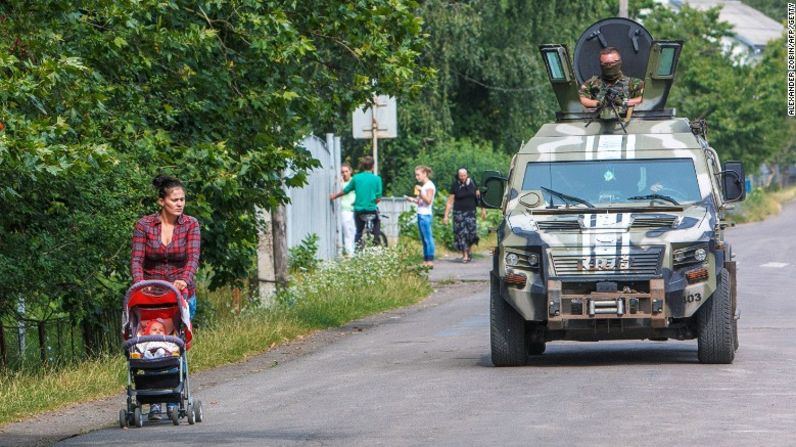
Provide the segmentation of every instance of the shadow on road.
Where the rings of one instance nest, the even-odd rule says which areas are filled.
[[[698,364],[696,346],[687,346],[682,344],[650,343],[639,342],[631,344],[586,344],[588,343],[562,345],[548,344],[546,353],[539,356],[529,356],[527,367],[590,367],[636,365],[665,364]],[[484,367],[493,367],[489,354],[482,356],[477,365]]]

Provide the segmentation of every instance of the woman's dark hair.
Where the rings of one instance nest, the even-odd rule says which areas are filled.
[[[176,188],[180,188],[184,189],[184,185],[177,179],[173,177],[161,174],[154,178],[152,182],[153,186],[158,189],[158,198],[165,198],[172,189]]]

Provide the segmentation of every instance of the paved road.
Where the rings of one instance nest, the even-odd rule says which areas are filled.
[[[741,346],[733,365],[700,365],[696,359],[696,342],[556,342],[548,345],[548,352],[527,367],[495,369],[489,363],[487,282],[468,282],[447,286],[434,296],[426,309],[390,319],[386,323],[346,337],[312,353],[279,366],[210,387],[200,393],[207,404],[206,423],[176,427],[164,424],[129,430],[109,429],[64,441],[63,446],[106,445],[182,446],[187,445],[322,445],[339,446],[364,445],[598,445],[796,445],[796,387],[793,380],[796,363],[794,320],[796,305],[796,243],[790,235],[796,222],[796,206],[790,206],[780,216],[761,224],[740,226],[729,233],[739,259],[740,333]],[[440,263],[435,277],[445,279],[445,268],[461,273],[457,266]],[[488,269],[486,259],[476,263]]]

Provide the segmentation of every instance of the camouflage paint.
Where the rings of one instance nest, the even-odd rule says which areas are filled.
[[[673,322],[691,317],[716,289],[717,268],[724,265],[723,235],[719,224],[723,208],[717,175],[720,169],[717,155],[702,138],[694,135],[686,118],[653,121],[633,120],[627,126],[627,134],[613,121],[594,121],[587,126],[584,122],[563,122],[544,125],[531,140],[524,144],[513,160],[503,207],[505,220],[498,230],[497,274],[502,278],[508,270],[526,274],[528,279],[524,287],[501,284],[502,295],[526,320],[548,323],[548,329],[576,330],[569,320],[627,319],[640,320],[642,331],[628,331],[628,338],[660,336],[656,329],[667,327]],[[547,210],[540,194],[521,190],[527,163],[562,161],[640,159],[690,158],[694,164],[701,200],[693,204],[651,206],[647,203],[592,209],[581,206]],[[610,297],[641,297],[645,300],[664,299],[661,313],[656,315],[598,315],[590,316],[554,315],[553,310],[565,296],[580,296],[586,299]],[[673,250],[697,244],[707,247],[707,259],[684,268],[674,268]],[[607,292],[568,293],[565,289],[599,281],[645,286],[638,290]],[[505,258],[508,252],[523,256],[534,253],[540,256],[540,266],[507,266]],[[685,272],[707,267],[707,280],[689,284]],[[637,265],[649,265],[637,260],[650,259],[658,253],[658,267],[638,273]],[[684,329],[678,336],[687,339],[695,335]],[[558,271],[565,265],[571,266],[566,275]]]

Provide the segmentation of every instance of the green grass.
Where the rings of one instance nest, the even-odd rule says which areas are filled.
[[[281,302],[271,308],[248,306],[238,315],[231,311],[229,290],[206,296],[208,307],[215,309],[212,321],[206,328],[196,328],[192,348],[189,352],[189,361],[193,372],[243,360],[266,351],[279,344],[318,330],[342,325],[358,318],[418,302],[430,293],[431,289],[425,276],[407,269],[405,256],[398,260],[375,252],[323,267],[317,273],[301,276],[283,297]],[[28,416],[72,404],[114,395],[123,390],[126,383],[126,362],[121,355],[93,360],[62,368],[0,373],[0,424],[15,421]]]
[[[746,200],[736,206],[736,211],[729,214],[728,218],[735,223],[741,223],[761,221],[780,212],[783,204],[796,198],[796,185],[776,191],[767,191],[759,188],[748,194]]]

